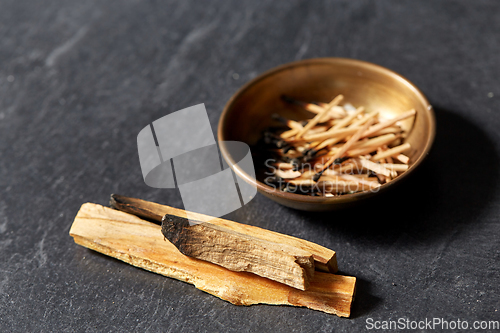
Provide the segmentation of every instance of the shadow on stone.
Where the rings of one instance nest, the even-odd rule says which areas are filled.
[[[353,237],[381,243],[391,244],[403,234],[411,235],[411,238],[423,242],[431,242],[453,231],[457,226],[472,225],[479,220],[483,210],[494,198],[499,175],[499,160],[492,141],[483,131],[474,124],[453,112],[439,108],[435,109],[437,121],[437,134],[432,150],[427,159],[411,176],[395,188],[359,204],[355,207],[342,210],[323,213],[314,213],[290,210],[309,222],[327,225],[330,232],[348,234]]]

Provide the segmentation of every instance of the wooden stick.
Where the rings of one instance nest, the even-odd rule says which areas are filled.
[[[333,251],[317,244],[301,239],[264,229],[219,218],[215,218],[210,216],[189,212],[189,217],[204,222],[208,222],[215,225],[227,228],[236,232],[255,237],[272,242],[284,244],[299,248],[312,254],[315,261],[315,268],[327,272],[335,273],[338,270],[335,250]],[[168,214],[183,217],[187,217],[187,213],[183,210],[139,199],[112,194],[110,201],[110,206],[116,209],[127,212],[152,221],[161,222],[164,215]]]
[[[378,182],[369,180],[365,178],[359,177],[353,176],[355,175],[349,175],[345,174],[343,175],[339,175],[340,178],[343,179],[350,181],[355,181],[359,183],[370,187],[370,189],[374,189],[380,187],[380,185]]]
[[[301,105],[304,109],[308,111],[313,113],[318,114],[323,112],[328,103],[322,103],[318,104],[295,101],[295,104]],[[319,121],[321,122],[327,122],[330,115],[328,113],[324,115],[324,117]],[[340,114],[336,112],[335,112],[334,116],[339,117],[339,116],[343,117],[344,115],[345,114]],[[337,120],[338,119],[333,119],[333,121]],[[330,111],[333,111],[333,107],[332,110]]]
[[[346,126],[350,124],[352,120],[353,120],[359,115],[365,111],[364,107],[360,107],[356,109],[356,111],[344,118],[340,120],[337,124],[333,126],[334,129],[338,129]]]
[[[281,162],[278,162],[273,164],[277,169],[284,170],[290,170],[294,168],[294,165],[290,163]]]
[[[402,128],[398,126],[390,126],[373,133],[371,136],[375,137],[383,135],[392,133],[394,134],[398,134],[402,132],[403,132]]]
[[[319,151],[321,149],[325,148],[325,147],[333,145],[339,142],[344,138],[341,137],[338,137],[334,138],[330,138],[323,141],[318,145],[314,148]]]
[[[291,138],[292,137],[297,134],[300,130],[298,129],[291,129],[289,130],[284,132],[280,134],[280,138],[285,139]]]
[[[309,285],[309,279],[314,275],[314,261],[312,255],[306,251],[282,244],[262,240],[258,238],[235,232],[229,229],[203,222],[190,226],[191,221],[186,218],[166,214],[162,220],[162,234],[184,255],[214,263],[233,271],[241,271],[250,272],[290,286],[305,291]]]
[[[344,145],[341,149],[336,152],[325,164],[321,170],[321,171],[316,174],[313,178],[313,180],[318,181],[324,171],[324,170],[328,169],[329,166],[334,163],[335,160],[343,156],[352,145],[357,141],[358,141],[361,136],[366,130],[374,121],[374,119],[371,119],[361,127],[358,130]]]
[[[371,184],[363,184],[359,182],[355,181],[339,181],[335,182],[331,181],[324,181],[322,180],[317,183],[317,187],[323,190],[323,192],[337,193],[341,193],[356,192],[370,190],[380,186],[379,184],[375,185]]]
[[[346,112],[343,108],[343,107],[337,105],[333,107],[332,107],[330,111],[321,119],[320,118],[320,122],[325,122],[333,118],[341,119],[345,117],[347,113]],[[328,103],[325,103],[319,102],[318,105],[324,108],[328,107]]]
[[[73,223],[70,232],[76,243],[146,270],[193,284],[199,289],[237,305],[265,304],[302,306],[348,318],[355,291],[355,278],[326,273],[316,272],[310,283],[309,289],[304,291],[246,272],[234,272],[220,266],[201,260],[188,257],[180,253],[174,245],[164,239],[159,226],[132,215],[95,204],[87,203],[82,206]],[[148,210],[142,209],[142,213]]]
[[[296,129],[301,130],[303,129],[303,126],[298,122],[288,119],[287,119],[280,115],[276,113],[274,113],[271,118],[287,126],[292,129]]]
[[[408,118],[415,115],[416,111],[413,109],[411,110],[403,113],[396,117],[380,123],[375,125],[369,129],[364,133],[362,137],[367,137],[371,136],[381,130],[394,124],[398,121]]]
[[[378,174],[385,175],[383,176],[389,177],[390,175],[390,170],[389,170],[381,165],[373,162],[366,159],[361,159],[357,160],[359,161],[362,167],[372,171]]]
[[[368,121],[375,118],[377,115],[378,117],[378,111],[376,111],[365,115],[364,117],[354,122],[350,125],[349,124],[349,128],[361,126],[362,125]]]
[[[343,95],[339,95],[333,99],[324,109],[321,113],[319,113],[311,120],[304,127],[296,136],[297,140],[298,139],[310,129],[316,125],[323,116],[329,112],[333,106],[338,105],[343,98]]]
[[[279,176],[280,178],[287,179],[293,179],[301,176],[301,172],[292,170],[283,171],[285,170],[276,169],[278,170],[275,170],[275,175]]]
[[[390,169],[388,170],[393,171],[402,172],[408,170],[409,166],[405,164],[399,164],[388,163],[384,164],[379,164],[385,168]]]
[[[389,143],[393,141],[397,138],[395,134],[389,134],[364,141],[358,141],[358,143],[353,145],[352,149],[347,152],[347,156],[355,157],[355,156],[367,154],[375,150],[381,145]]]
[[[402,154],[399,154],[393,157],[395,158],[399,161],[405,164],[409,164],[408,163],[410,159],[406,155]]]
[[[286,182],[288,183],[297,186],[313,186],[317,183],[310,179],[306,179],[300,178],[302,179],[295,179],[288,181]]]
[[[340,129],[346,126],[354,119],[360,114],[364,112],[364,107],[358,107],[357,110],[350,115],[342,119],[332,127],[329,131],[334,130]],[[330,138],[323,141],[317,145],[316,145],[315,149],[318,150],[322,149],[330,145],[332,145],[342,140],[342,138],[338,137],[336,138]]]
[[[357,131],[361,127],[351,127],[339,129],[329,130],[323,133],[313,134],[305,136],[301,138],[296,138],[292,139],[286,141],[293,144],[298,143],[314,141],[322,141],[329,138],[335,137],[340,138],[344,138],[349,135],[351,135]]]
[[[408,143],[406,143],[401,145],[387,150],[376,154],[370,159],[374,162],[376,162],[386,157],[398,155],[398,154],[411,148],[411,145]]]

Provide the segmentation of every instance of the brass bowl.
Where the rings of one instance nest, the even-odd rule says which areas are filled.
[[[237,91],[227,103],[219,120],[218,137],[222,154],[225,160],[232,166],[235,162],[223,141],[242,141],[251,146],[257,142],[261,135],[262,130],[274,124],[270,114],[277,113],[290,119],[299,120],[311,118],[313,114],[294,106],[290,106],[281,99],[282,95],[290,96],[298,100],[309,101],[328,102],[338,94],[344,94],[344,101],[356,106],[363,106],[369,111],[378,111],[383,116],[392,117],[414,108],[417,112],[416,117],[403,121],[402,125],[408,133],[405,142],[410,142],[412,149],[404,153],[410,157],[410,166],[408,170],[389,183],[383,184],[376,193],[368,191],[331,197],[315,197],[299,194],[283,192],[273,188],[250,176],[235,165],[234,170],[239,177],[256,186],[258,191],[267,197],[283,205],[297,209],[311,211],[325,211],[347,206],[385,191],[409,176],[422,162],[429,152],[435,136],[435,118],[432,107],[419,89],[409,81],[395,72],[381,66],[358,60],[342,58],[318,58],[289,63],[270,70],[250,81]]]

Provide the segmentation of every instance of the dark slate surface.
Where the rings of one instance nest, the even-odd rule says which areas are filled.
[[[500,268],[499,182],[500,124],[500,4],[495,1],[294,1],[210,1],[33,1],[1,0],[0,11],[0,331],[68,331],[91,332],[112,331],[231,332],[250,331],[321,332],[365,330],[366,319],[381,320],[440,318],[451,320],[499,320]],[[402,186],[379,199],[349,211],[315,215],[285,208],[259,196],[229,218],[311,240],[338,251],[341,272],[358,277],[358,292],[351,320],[302,308],[261,305],[239,308],[183,283],[136,268],[76,245],[67,232],[82,202],[107,203],[110,192],[130,195],[183,207],[176,190],[153,190],[143,183],[136,148],[136,135],[145,125],[166,114],[199,103],[205,103],[215,133],[223,105],[242,84],[267,69],[291,60],[327,56],[340,56],[366,60],[391,68],[412,80],[426,94],[435,107],[438,124],[436,143],[427,163]]]

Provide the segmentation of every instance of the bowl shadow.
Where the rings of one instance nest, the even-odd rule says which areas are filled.
[[[290,209],[290,213],[298,215],[307,222],[327,225],[330,232],[348,234],[353,237],[366,239],[382,243],[393,243],[402,234],[411,234],[412,238],[421,242],[430,242],[452,231],[459,225],[471,224],[477,221],[482,211],[495,197],[495,186],[499,177],[499,159],[492,141],[479,127],[454,112],[439,107],[435,109],[437,124],[436,138],[429,156],[412,175],[392,189],[358,204],[354,207],[330,212],[312,213]]]

